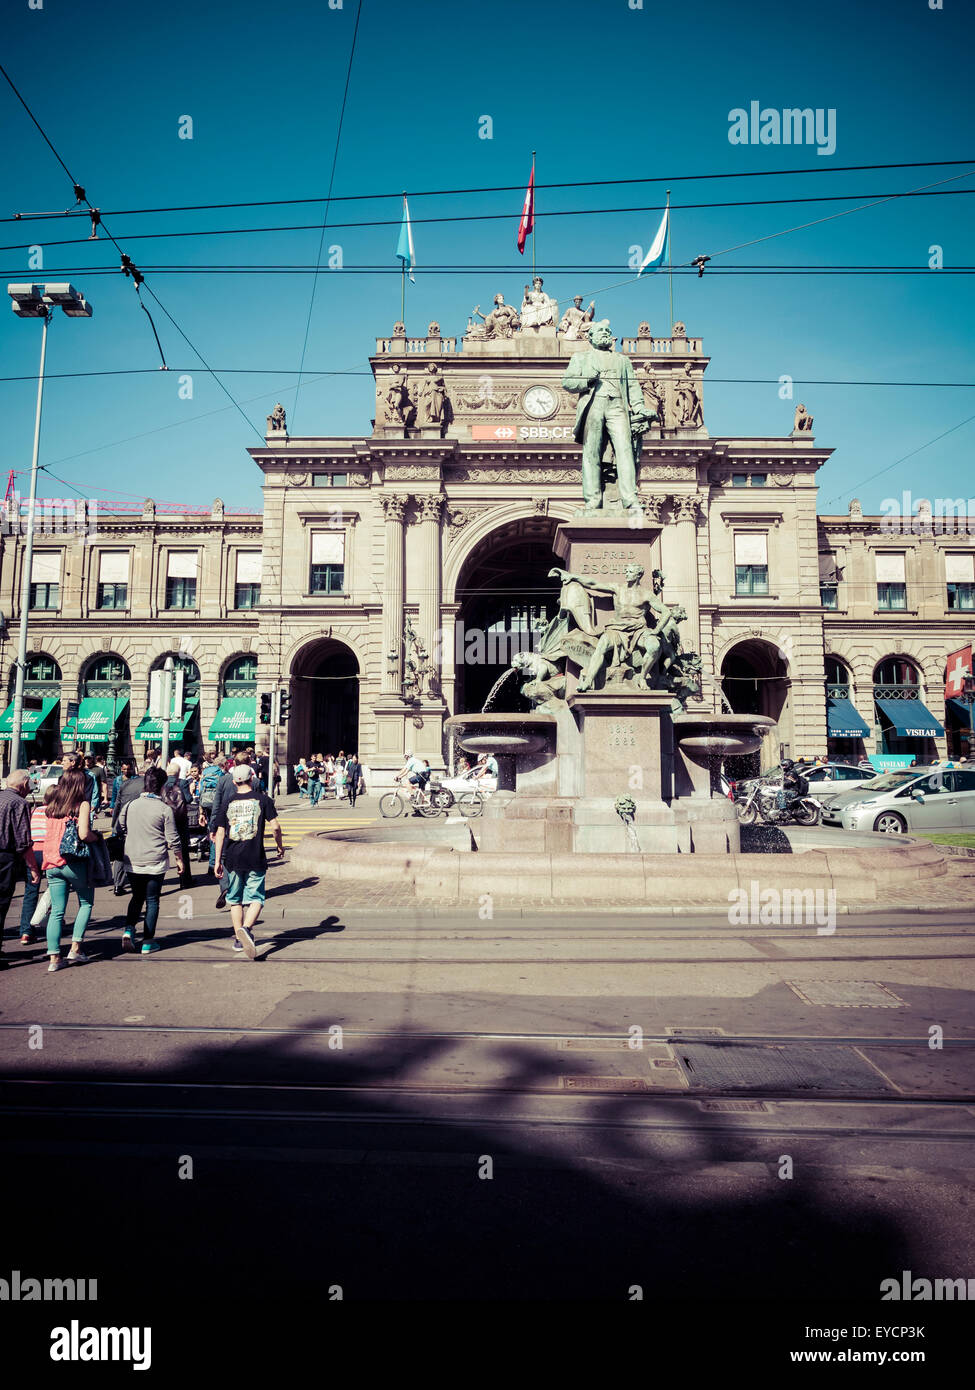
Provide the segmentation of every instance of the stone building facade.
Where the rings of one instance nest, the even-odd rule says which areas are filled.
[[[141,753],[150,668],[179,652],[198,666],[197,707],[182,740],[198,748],[219,736],[236,699],[236,742],[265,741],[266,730],[245,716],[259,689],[287,688],[292,712],[276,746],[292,763],[302,754],[356,750],[382,785],[411,750],[440,766],[452,756],[442,728],[448,715],[480,708],[493,683],[554,608],[554,530],[581,508],[580,449],[572,437],[576,398],[560,384],[572,354],[586,347],[584,314],[562,315],[541,289],[518,315],[501,304],[459,339],[445,337],[435,322],[421,339],[406,336],[402,324],[375,345],[376,419],[361,437],[290,436],[282,408],[270,415],[265,446],[248,451],[264,477],[264,515],[226,515],[218,502],[208,516],[98,516],[97,536],[37,547],[60,552],[58,607],[33,609],[29,648],[55,662],[62,701],[85,696],[94,659],[114,652],[129,670],[127,745]],[[704,346],[676,323],[670,338],[653,339],[646,325],[619,341],[658,420],[643,437],[633,544],[666,574],[664,598],[687,608],[684,643],[703,654],[705,706],[771,714],[779,725],[763,756],[910,752],[925,757],[960,751],[965,710],[944,706],[946,655],[971,640],[975,586],[958,579],[975,553],[966,525],[947,535],[932,526],[899,540],[853,505],[847,517],[817,517],[817,473],[832,451],[816,444],[808,411],[783,404],[791,430],[778,437],[715,437],[704,424]],[[22,538],[3,538],[0,596],[8,620],[2,658],[9,686],[22,590]],[[127,607],[99,608],[103,577],[120,567],[99,557],[107,552],[129,555]],[[886,711],[896,698],[920,699],[931,720],[930,733],[900,734]],[[619,576],[634,548],[623,545],[599,567]],[[186,606],[191,569],[196,580],[193,606]]]

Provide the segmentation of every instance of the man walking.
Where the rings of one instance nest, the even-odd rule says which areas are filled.
[[[145,788],[144,779],[146,773],[156,764],[150,759],[143,763],[141,775],[125,776],[120,784],[112,811],[112,835],[121,838],[120,819],[124,806],[141,795]],[[118,858],[112,861],[113,891],[115,896],[123,896],[128,886],[128,877],[123,855],[119,854]]]
[[[16,769],[9,775],[5,789],[0,792],[0,952],[2,948],[3,930],[16,883],[21,875],[21,867],[26,868],[28,880],[35,884],[40,882],[40,872],[35,861],[30,828],[30,812],[26,800],[29,790],[29,773],[24,769]],[[0,954],[0,966],[5,965]]]
[[[346,766],[346,788],[351,808],[354,808],[359,790],[361,775],[361,765],[355,752],[348,759]]]
[[[216,830],[216,864],[218,873],[226,867],[228,875],[226,899],[229,904],[236,940],[233,948],[243,951],[251,961],[256,958],[256,943],[252,930],[264,903],[267,860],[264,844],[265,828],[273,832],[278,856],[284,853],[282,832],[273,801],[253,783],[253,771],[246,763],[235,767],[232,775],[234,792],[222,805],[213,822]]]
[[[208,819],[208,826],[211,839],[214,871],[220,883],[220,890],[215,906],[218,911],[222,909],[228,904],[226,895],[229,884],[229,877],[225,866],[222,870],[218,867],[216,848],[216,822],[222,809],[234,794],[234,786],[233,771],[239,767],[249,767],[251,755],[247,750],[236,753],[233,765],[229,766],[217,785],[214,795],[212,811]]]

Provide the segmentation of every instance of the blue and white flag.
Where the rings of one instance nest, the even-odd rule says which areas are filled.
[[[415,283],[413,268],[416,263],[412,230],[406,194],[403,194],[403,218],[396,253],[396,257],[400,259],[404,270],[409,272],[410,283]]]
[[[638,272],[638,279],[645,270],[659,268],[665,260],[669,258],[669,202],[664,211],[662,219],[652,244],[642,262]]]

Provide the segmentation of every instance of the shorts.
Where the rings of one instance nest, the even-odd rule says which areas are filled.
[[[265,901],[265,888],[266,872],[249,871],[245,878],[231,870],[227,870],[229,883],[226,893],[226,900],[228,904],[239,905]]]

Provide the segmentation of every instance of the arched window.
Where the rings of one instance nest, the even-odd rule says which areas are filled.
[[[85,668],[85,677],[82,682],[82,694],[92,696],[111,694],[111,687],[127,687],[132,678],[132,674],[124,660],[110,652],[104,652],[102,656],[96,656]]]
[[[199,667],[193,659],[182,654],[170,653],[173,659],[174,672],[182,671],[184,676],[184,697],[198,699],[200,691],[200,672]],[[168,655],[163,655],[153,665],[152,670],[162,670]]]
[[[874,672],[874,687],[889,687],[901,689],[905,687],[914,687],[915,694],[920,683],[917,669],[910,661],[899,657],[890,657],[879,663]]]
[[[44,653],[36,653],[28,658],[25,669],[25,682],[60,682],[62,675],[60,667],[55,660]]]
[[[227,698],[252,696],[256,693],[258,664],[256,655],[244,654],[230,661],[225,670],[223,681],[223,697]]]
[[[826,657],[825,662],[825,677],[828,694],[834,693],[843,698],[848,698],[851,683],[850,674],[844,663],[834,657]]]

